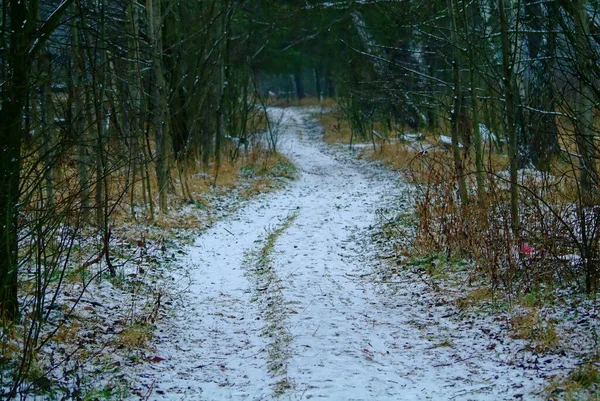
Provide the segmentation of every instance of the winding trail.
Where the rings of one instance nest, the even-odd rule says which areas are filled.
[[[473,323],[447,317],[448,307],[438,304],[422,283],[408,280],[392,285],[367,281],[370,273],[381,263],[369,241],[369,227],[376,223],[376,211],[386,205],[408,208],[407,188],[396,176],[373,164],[354,159],[347,150],[332,150],[321,142],[322,131],[306,109],[273,110],[284,114],[279,147],[298,167],[300,177],[285,190],[260,197],[204,232],[182,264],[180,280],[188,276],[189,287],[174,308],[176,315],[159,327],[156,341],[157,355],[165,359],[145,367],[133,385],[144,391],[151,389],[150,399],[224,400],[299,399],[322,398],[337,400],[486,400],[532,398],[531,392],[538,389],[543,380],[528,370],[516,367],[503,357],[501,343],[490,350],[488,337]],[[256,277],[261,274],[249,261],[249,255],[256,255],[265,244],[265,238],[288,221],[275,240],[266,268],[271,276],[268,286],[261,287]]]

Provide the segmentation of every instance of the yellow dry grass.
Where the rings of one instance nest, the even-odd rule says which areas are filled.
[[[597,360],[587,362],[582,365],[577,367],[571,371],[567,377],[561,377],[553,378],[546,387],[547,400],[558,400],[575,401],[580,400],[595,401],[600,400],[600,394],[598,394],[596,389],[600,381],[600,373],[596,366]]]
[[[144,348],[153,337],[153,327],[146,324],[137,323],[130,326],[124,328],[122,332],[118,336],[117,343],[132,348],[137,349]]]
[[[396,139],[401,132],[394,130],[390,130],[386,123],[378,122],[374,122],[368,129],[376,131],[380,138],[375,135],[374,139],[369,138],[363,139],[352,136],[352,132],[350,124],[341,111],[336,112],[322,113],[317,117],[324,129],[324,140],[329,144],[348,144],[351,140],[355,143],[370,143],[374,140],[376,145],[379,146],[383,143],[389,143],[391,138]]]
[[[415,182],[431,182],[434,175],[438,178],[449,179],[455,179],[452,156],[451,152],[442,150],[420,154],[407,148],[404,144],[392,141],[375,139],[375,148],[368,147],[360,157],[381,161],[392,169],[408,171]],[[551,173],[560,184],[558,189],[562,197],[569,201],[574,201],[574,197],[577,193],[578,158],[574,156],[578,151],[573,124],[568,119],[556,119],[559,132],[559,142],[563,153],[562,157],[555,157],[551,162]],[[340,112],[322,114],[318,117],[324,129],[324,140],[330,144],[349,144],[351,139],[351,131],[349,123]],[[509,159],[507,155],[487,148],[484,151],[484,169],[486,173],[493,175],[509,169]],[[424,136],[423,144],[434,145],[438,143],[440,132],[448,132],[448,126],[442,122],[442,126],[433,132],[424,128],[420,131]],[[468,177],[473,178],[476,170],[475,163],[475,155],[471,151],[464,161]],[[380,123],[375,123],[372,128],[380,133],[386,133],[387,129]],[[395,138],[400,133],[393,131],[386,134],[390,138]],[[597,166],[600,171],[600,158]],[[432,170],[439,170],[433,175]],[[357,143],[357,137],[352,140]]]
[[[456,303],[457,307],[461,309],[466,309],[470,307],[478,307],[481,303],[489,301],[492,297],[493,293],[492,293],[491,289],[484,287],[481,287],[470,290],[466,296],[457,298]]]
[[[341,117],[341,114],[337,113],[324,113],[318,116],[318,119],[324,130],[324,141],[329,144],[348,143],[350,142],[351,134],[350,126],[346,120]]]
[[[292,164],[284,156],[259,148],[242,155],[233,161],[223,158],[219,164],[213,157],[206,166],[192,162],[180,170],[174,167],[170,171],[172,187],[167,198],[169,213],[162,213],[158,211],[158,187],[155,173],[151,169],[149,177],[143,181],[139,178],[128,191],[133,190],[133,197],[135,204],[145,210],[143,217],[149,217],[149,208],[147,190],[148,180],[153,195],[154,219],[153,224],[166,229],[179,228],[199,228],[206,224],[207,217],[210,213],[207,195],[224,193],[238,187],[241,183],[251,181],[242,190],[243,196],[247,197],[275,189],[271,182],[271,176],[286,176],[283,172],[273,170],[281,164]],[[129,192],[122,200],[112,217],[116,223],[131,220],[131,196]],[[173,213],[188,205],[197,206],[198,213]],[[242,169],[252,169],[256,176],[250,179],[239,176]],[[146,205],[142,202],[146,198]],[[191,197],[183,194],[189,193]]]
[[[417,152],[408,149],[404,144],[397,143],[395,144],[385,143],[374,150],[370,147],[367,156],[368,159],[381,161],[387,166],[395,170],[404,170],[410,166],[413,168],[419,168],[415,165],[420,163]]]
[[[534,350],[541,352],[555,349],[559,344],[559,337],[557,333],[553,322],[542,318],[539,314],[536,309],[532,309],[524,313],[513,316],[510,320],[510,334],[512,338],[523,339],[529,341],[532,345]]]
[[[21,355],[22,351],[19,341],[24,337],[24,328],[21,326],[14,326],[6,325],[2,328],[2,332],[0,336],[0,365],[3,365],[12,361],[17,361]]]

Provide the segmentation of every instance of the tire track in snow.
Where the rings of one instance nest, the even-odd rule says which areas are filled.
[[[271,376],[276,380],[272,390],[274,395],[280,395],[291,388],[287,378],[287,363],[290,356],[289,344],[292,339],[286,326],[288,313],[283,294],[285,288],[282,280],[277,276],[276,269],[273,268],[272,251],[275,244],[280,235],[288,229],[298,215],[294,212],[282,224],[267,235],[262,242],[263,246],[259,249],[246,255],[246,266],[248,270],[247,276],[251,279],[254,288],[256,300],[259,304],[265,324],[261,334],[269,339],[269,343],[266,347],[266,352],[268,356],[267,365]]]
[[[268,351],[270,339],[262,335],[267,324],[264,320],[263,311],[253,296],[256,289],[246,275],[244,260],[246,254],[254,252],[260,247],[260,241],[271,228],[279,225],[299,208],[294,192],[299,182],[295,182],[287,189],[274,194],[265,194],[205,231],[188,250],[187,255],[181,263],[181,276],[174,279],[184,282],[189,279],[190,284],[173,310],[174,316],[167,321],[160,324],[156,337],[156,350],[158,355],[166,360],[151,365],[140,372],[131,387],[136,393],[145,394],[150,391],[150,399],[163,400],[238,400],[257,400],[271,397],[278,381],[270,375]],[[296,131],[302,124],[298,115],[285,115],[280,146],[290,149],[297,147]]]

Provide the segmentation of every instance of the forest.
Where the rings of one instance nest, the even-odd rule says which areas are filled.
[[[599,399],[600,386],[597,297],[599,281],[600,191],[600,3],[596,0],[2,0],[0,39],[0,399],[108,400],[113,399],[298,399],[317,397],[336,399]]]

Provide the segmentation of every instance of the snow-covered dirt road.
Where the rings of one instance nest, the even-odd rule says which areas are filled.
[[[190,285],[173,309],[176,315],[161,323],[157,332],[155,361],[144,368],[131,386],[155,400],[242,400],[323,398],[337,400],[466,400],[531,399],[543,381],[534,371],[521,368],[503,353],[501,342],[490,348],[490,337],[471,321],[447,317],[449,308],[435,301],[422,282],[406,280],[394,284],[374,282],[369,276],[382,262],[373,246],[368,245],[369,229],[376,221],[376,211],[384,206],[409,207],[407,188],[397,176],[373,164],[355,159],[344,149],[332,149],[321,143],[322,132],[306,109],[273,110],[284,115],[279,147],[297,166],[299,177],[284,190],[260,197],[204,232],[181,264],[181,283]],[[260,252],[267,247],[267,236],[274,240],[268,254]]]

